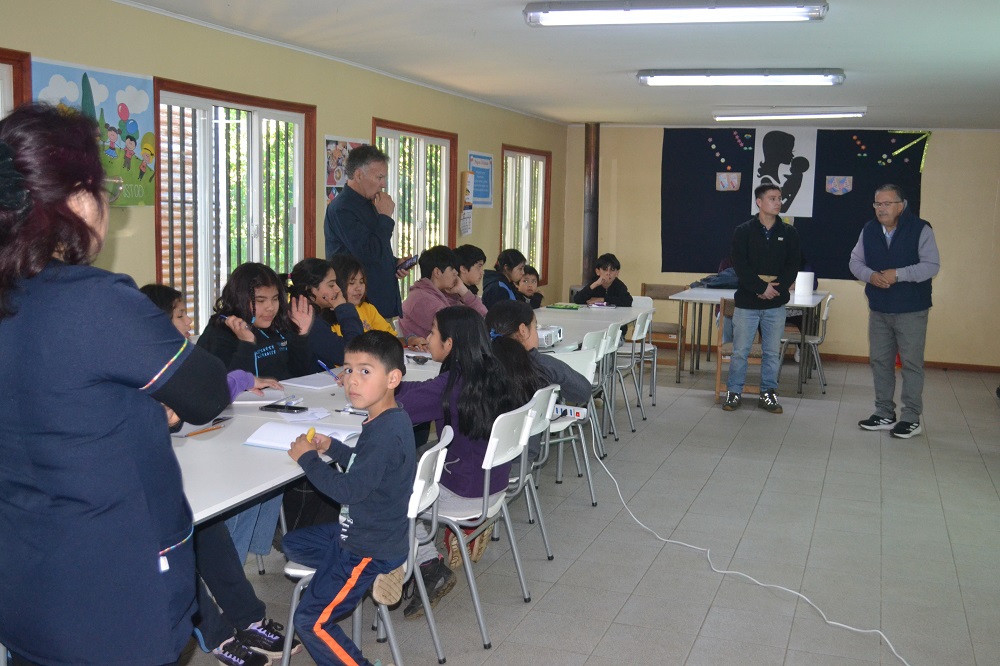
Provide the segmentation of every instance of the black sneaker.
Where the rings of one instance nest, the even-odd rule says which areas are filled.
[[[860,428],[871,431],[882,430],[891,430],[896,422],[895,416],[891,417],[881,417],[875,414],[866,419],[858,422]]]
[[[919,434],[922,432],[922,425],[918,422],[912,422],[900,421],[892,429],[890,433],[892,437],[906,439],[910,438]]]
[[[239,637],[234,637],[212,651],[213,656],[220,662],[229,666],[269,666],[271,662],[271,658],[254,650],[240,642]]]
[[[420,565],[420,572],[427,590],[428,598],[432,608],[436,606],[440,599],[452,590],[456,583],[456,579],[452,571],[439,559]],[[415,583],[410,586],[408,593],[413,597],[404,610],[404,619],[412,619],[422,617],[424,613],[424,607]]]
[[[734,411],[740,407],[741,403],[741,394],[729,391],[728,390],[725,402],[722,407],[724,411]]]
[[[776,414],[783,414],[783,409],[777,401],[777,396],[775,390],[768,390],[761,393],[758,402],[758,407],[762,408],[771,413]]]
[[[251,648],[272,658],[280,658],[285,645],[284,626],[270,619],[266,618],[261,621],[252,624],[243,630],[237,631],[236,637],[242,644]],[[291,654],[297,654],[301,649],[301,644],[293,638]]]

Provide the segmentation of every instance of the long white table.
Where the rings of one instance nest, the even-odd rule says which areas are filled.
[[[679,292],[668,298],[678,302],[678,320],[683,322],[691,304],[697,305],[697,309],[693,324],[690,328],[690,341],[692,352],[689,373],[694,373],[700,360],[701,344],[702,312],[704,305],[718,305],[723,298],[732,299],[735,294],[736,289],[717,289],[698,287]],[[800,332],[800,348],[804,348],[805,335],[812,328],[816,311],[829,292],[825,291],[815,291],[808,297],[797,298],[793,291],[792,298],[785,307],[789,309],[800,309],[803,313],[803,320]],[[680,376],[683,364],[684,352],[684,340],[678,340],[679,347],[676,374],[676,382],[680,383]],[[797,393],[802,393],[802,388],[805,378],[806,357],[803,353],[803,362],[798,365]],[[711,328],[708,343],[710,355],[711,339]]]
[[[244,445],[245,441],[255,430],[268,421],[286,422],[277,413],[261,411],[258,405],[237,405],[228,408],[222,415],[233,416],[221,429],[182,439],[173,439],[175,452],[182,470],[185,493],[193,511],[196,523],[217,516],[287,484],[303,476],[301,468],[283,451]],[[543,308],[535,311],[540,325],[560,325],[564,331],[564,344],[578,344],[587,332],[606,329],[612,324],[624,325],[635,320],[644,309],[638,308],[584,308],[574,311]],[[304,399],[303,405],[307,407],[321,407],[330,411],[330,415],[320,420],[300,423],[303,433],[313,424],[359,425],[364,417],[335,411],[346,405],[343,388],[339,387],[315,391],[296,387],[285,387],[286,394],[293,394]],[[440,364],[431,361],[420,365],[407,358],[405,381],[418,381],[433,378],[439,374]]]

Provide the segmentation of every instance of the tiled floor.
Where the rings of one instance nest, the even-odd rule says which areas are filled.
[[[661,373],[658,402],[633,435],[619,409],[620,443],[609,439],[607,464],[635,515],[662,536],[711,549],[713,564],[803,592],[835,621],[884,632],[912,666],[1000,664],[1000,406],[995,396],[997,375],[929,370],[924,393],[924,434],[907,441],[858,429],[856,422],[872,413],[872,383],[867,365],[830,363],[826,369],[830,386],[823,396],[814,379],[800,399],[794,393],[794,365],[784,366],[781,401],[784,415],[770,415],[748,400],[739,412],[725,413],[712,401],[713,366],[676,384],[669,369]],[[901,663],[878,638],[825,625],[816,611],[787,593],[760,588],[736,577],[712,572],[702,554],[658,540],[635,524],[622,505],[607,474],[595,465],[599,505],[592,508],[584,481],[570,474],[563,485],[555,485],[553,466],[543,471],[540,492],[556,559],[547,562],[537,527],[526,524],[523,502],[517,506],[516,530],[533,598],[523,603],[505,541],[494,543],[475,570],[494,647],[483,650],[463,577],[435,611],[449,665],[587,664],[848,665]],[[406,664],[436,664],[425,620],[405,621],[397,609],[394,623]],[[250,577],[275,618],[286,616],[291,584],[280,575],[282,558],[272,554],[265,577],[248,567]],[[390,661],[388,646],[377,644],[367,628],[363,646],[368,658]],[[218,662],[201,652],[191,654],[189,664],[206,666]],[[295,665],[314,663],[304,652],[293,659]]]

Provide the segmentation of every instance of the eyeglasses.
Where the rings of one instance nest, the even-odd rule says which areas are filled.
[[[109,195],[109,203],[116,201],[120,196],[123,190],[124,182],[122,176],[117,176],[115,177],[106,177],[104,180],[104,186]]]
[[[882,202],[873,202],[873,208],[877,210],[886,208],[892,205],[902,203],[902,200],[896,200],[898,201]]]

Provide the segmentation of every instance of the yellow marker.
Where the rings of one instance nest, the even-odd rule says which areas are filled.
[[[311,443],[316,433],[316,431],[314,427],[310,427],[306,435],[307,440]]]

